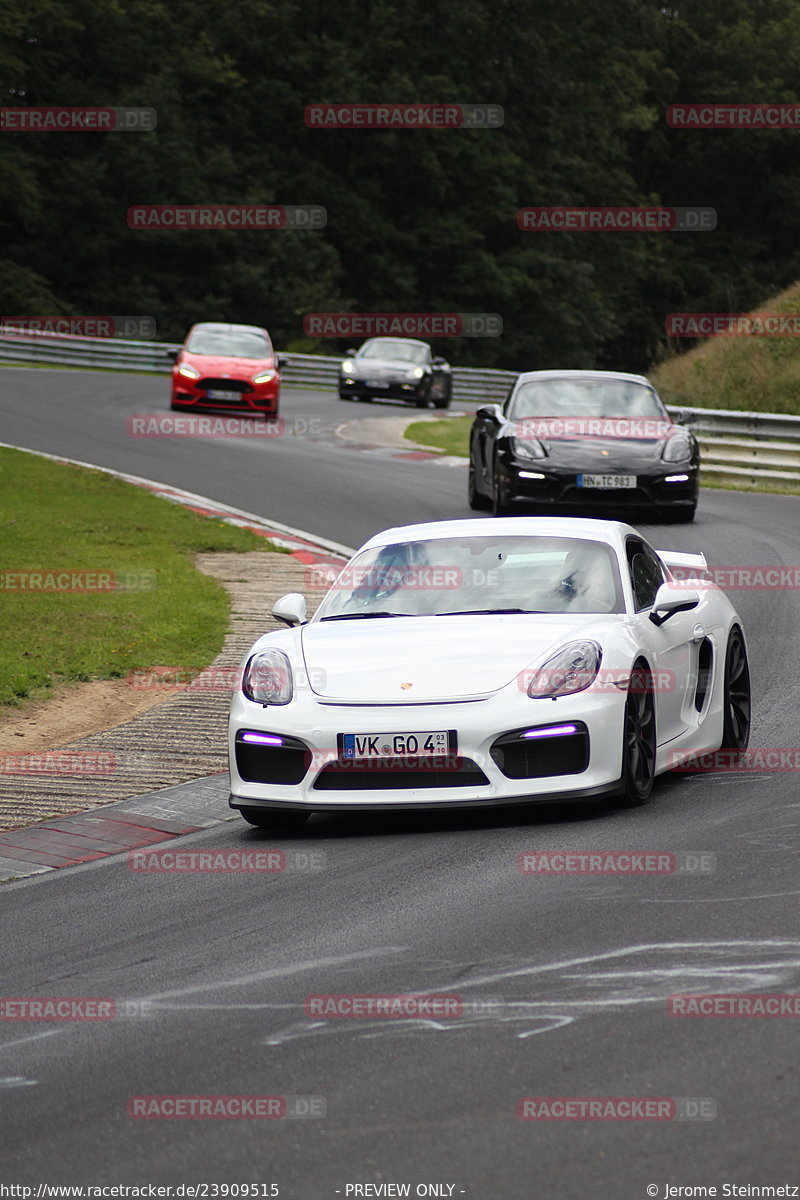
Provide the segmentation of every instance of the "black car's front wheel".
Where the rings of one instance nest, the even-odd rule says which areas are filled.
[[[724,714],[721,748],[741,752],[746,749],[749,741],[751,714],[751,689],[749,667],[746,649],[742,634],[738,627],[734,627],[731,631],[726,649],[723,698]]]
[[[468,502],[470,509],[478,511],[485,511],[491,508],[491,502],[488,497],[479,491],[477,487],[477,478],[474,464],[470,460],[468,471]]]
[[[655,709],[651,675],[646,666],[639,661],[631,672],[624,714],[622,769],[622,791],[619,798],[620,805],[624,807],[635,807],[646,802],[651,793],[655,776],[656,740]]]
[[[510,510],[509,501],[503,481],[496,464],[493,476],[492,495],[491,502],[492,512],[495,517],[507,516]]]

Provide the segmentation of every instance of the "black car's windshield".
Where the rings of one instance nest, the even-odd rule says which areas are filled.
[[[571,417],[600,418],[639,418],[669,421],[669,417],[652,389],[643,384],[617,379],[577,379],[565,377],[522,383],[512,400],[509,418],[513,420],[532,418]]]
[[[319,608],[314,620],[328,620],[387,614],[409,617],[544,613],[619,613],[624,611],[618,566],[613,550],[602,542],[566,537],[504,535],[482,537],[433,539],[387,545],[365,550],[346,566]]]
[[[268,338],[256,331],[233,331],[202,329],[193,332],[186,348],[189,353],[205,356],[236,357],[264,360],[272,356],[272,348]]]
[[[428,354],[427,347],[409,341],[385,339],[386,340],[374,340],[365,344],[359,352],[359,357],[364,358],[408,362],[418,364],[425,364]]]

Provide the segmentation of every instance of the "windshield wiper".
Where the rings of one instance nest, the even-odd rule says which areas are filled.
[[[413,616],[415,614],[406,614],[380,610],[382,611],[371,611],[360,613],[348,613],[322,617],[319,622],[361,619],[383,618]]]
[[[437,613],[436,616],[466,615],[487,614],[497,614],[495,615],[511,614],[540,615],[543,610],[528,610],[520,608],[485,608],[483,609],[461,610]]]

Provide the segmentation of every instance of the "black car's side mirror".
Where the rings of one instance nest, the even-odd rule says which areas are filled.
[[[495,423],[499,424],[502,418],[502,411],[499,406],[495,404],[491,404],[479,408],[476,413],[476,417],[482,417]]]
[[[175,362],[177,359],[180,351],[176,349],[169,349],[165,351],[165,357],[170,361]]]
[[[434,356],[432,360],[432,365],[438,367],[445,367],[448,365],[446,360],[442,357],[438,356]]]
[[[278,371],[282,371],[287,367],[288,363],[286,358],[282,356],[276,356],[275,361],[276,367]]]
[[[355,348],[350,348],[345,352],[345,356],[349,358],[354,357],[357,352]]]

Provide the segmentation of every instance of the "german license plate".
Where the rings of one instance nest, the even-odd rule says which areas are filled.
[[[612,489],[633,488],[637,486],[636,476],[624,474],[578,474],[576,483],[579,487],[603,489]]]
[[[371,387],[382,388],[389,387],[388,382],[380,380],[366,380],[366,386]]]
[[[206,394],[208,399],[225,400],[236,400],[241,399],[241,393],[237,391],[225,390],[208,390]]]
[[[400,733],[361,734],[353,733],[341,735],[342,759],[377,759],[412,756],[417,758],[422,757],[446,757],[450,751],[448,730]]]

